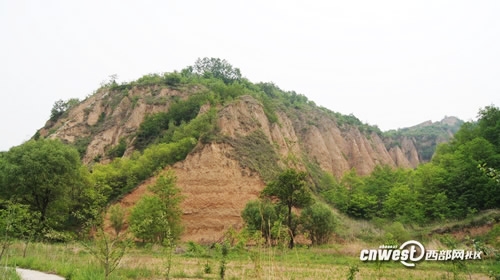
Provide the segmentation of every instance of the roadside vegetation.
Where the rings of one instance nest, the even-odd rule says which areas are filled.
[[[197,84],[201,90],[181,99],[169,100],[169,110],[147,116],[132,140],[124,138],[107,152],[109,161],[82,165],[81,158],[90,139],[84,138],[72,145],[38,136],[0,155],[0,267],[22,267],[57,273],[69,279],[161,279],[184,278],[221,279],[421,279],[500,278],[500,179],[500,110],[493,105],[480,109],[478,121],[464,123],[450,142],[438,146],[430,161],[412,170],[377,166],[369,176],[360,176],[354,169],[339,178],[321,170],[316,162],[301,154],[283,161],[289,166],[280,168],[276,163],[279,157],[260,129],[240,138],[220,135],[216,124],[218,108],[248,94],[260,103],[270,122],[279,124],[279,112],[300,123],[297,112],[316,110],[334,117],[341,130],[353,125],[366,134],[382,134],[377,127],[362,123],[353,116],[344,116],[318,107],[303,95],[282,90],[272,83],[254,84],[243,78],[239,70],[222,59],[204,58],[179,72],[147,75],[133,82],[118,84],[114,79],[102,87],[123,95],[135,87],[169,87],[179,89]],[[166,167],[184,159],[196,146],[213,142],[223,142],[235,148],[229,156],[238,160],[242,166],[260,174],[267,184],[258,200],[249,201],[241,214],[246,226],[240,230],[231,229],[217,242],[208,245],[179,241],[183,231],[180,204],[183,198],[176,184],[176,176]],[[483,252],[482,261],[454,262],[421,262],[416,269],[408,270],[397,262],[360,262],[359,250],[399,244],[413,238],[434,249],[461,248]],[[156,178],[145,196],[126,214],[119,204],[121,198],[151,176]],[[55,122],[79,103],[74,100],[55,102],[50,121]],[[12,270],[0,270],[0,279],[11,279]],[[128,156],[123,156],[129,144],[136,150]],[[304,168],[297,168],[298,157],[304,157]],[[318,120],[314,118],[306,121],[312,126]],[[98,125],[106,123],[104,114]],[[118,102],[109,96],[113,105]]]
[[[498,267],[498,260],[486,256],[481,260],[464,261],[461,267],[450,261],[436,262],[422,261],[413,269],[404,268],[400,262],[360,262],[359,251],[365,248],[377,248],[380,243],[359,241],[355,242],[342,242],[338,240],[327,245],[315,246],[298,244],[292,249],[288,249],[288,242],[267,246],[260,237],[250,236],[246,233],[240,233],[227,239],[224,243],[208,244],[199,244],[192,242],[178,244],[170,259],[171,267],[166,278],[168,256],[163,245],[148,243],[138,243],[130,245],[116,270],[106,279],[175,279],[179,278],[210,279],[221,279],[221,266],[224,266],[224,279],[376,279],[495,279]],[[25,267],[58,274],[70,279],[104,279],[104,270],[98,259],[79,242],[57,243],[33,243],[26,256],[22,258],[23,244],[19,242],[13,242],[8,260],[1,263],[11,266]],[[449,235],[437,236],[424,240],[424,244],[440,249],[449,248],[445,243],[458,240]],[[470,244],[464,247],[464,243],[458,243],[459,248],[473,248]],[[222,247],[227,246],[227,255],[223,258]],[[243,241],[252,242],[253,245],[242,245]],[[411,236],[411,230],[404,229],[405,233]]]

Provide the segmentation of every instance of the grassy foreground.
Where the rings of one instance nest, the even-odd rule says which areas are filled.
[[[358,256],[361,244],[344,244],[321,247],[299,247],[293,250],[276,248],[248,248],[232,249],[227,257],[225,267],[225,279],[490,279],[487,274],[495,267],[495,261],[491,259],[464,262],[464,266],[448,262],[422,262],[412,269],[406,268],[398,262],[371,263],[360,261]],[[6,263],[11,267],[15,266],[53,273],[63,276],[67,279],[104,279],[103,268],[79,243],[57,244],[34,243],[28,249],[26,257],[22,257],[23,243],[15,243],[11,248]],[[173,255],[170,279],[220,279],[221,253],[217,248],[208,248],[192,243],[183,245],[181,251]],[[132,247],[122,260],[116,271],[111,274],[109,279],[166,279],[167,260],[161,247],[157,246]],[[15,279],[10,272],[1,271],[0,279]],[[2,259],[2,267],[6,260]]]

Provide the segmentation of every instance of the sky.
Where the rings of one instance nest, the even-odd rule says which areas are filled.
[[[53,103],[60,99],[83,98],[91,94],[111,75],[117,75],[119,83],[135,80],[146,74],[178,71],[194,63],[197,58],[212,57],[224,59],[241,70],[242,75],[252,82],[273,82],[282,89],[303,94],[318,105],[343,114],[353,114],[362,121],[377,126],[384,131],[412,126],[428,120],[438,121],[447,116],[455,116],[467,121],[475,121],[479,109],[491,105],[500,106],[500,1],[421,0],[417,1],[358,1],[262,1],[215,0],[207,1],[144,0],[140,1],[116,0],[57,1],[51,0],[0,0],[0,151],[4,151],[29,139],[48,120]]]

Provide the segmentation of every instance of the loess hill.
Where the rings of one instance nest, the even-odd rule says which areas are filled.
[[[160,167],[174,170],[178,179],[177,183],[185,198],[182,205],[185,230],[182,239],[203,242],[216,241],[229,227],[242,228],[241,211],[249,200],[256,199],[266,183],[283,168],[292,167],[309,172],[313,191],[321,190],[321,174],[330,173],[337,177],[354,168],[360,175],[369,174],[376,165],[411,168],[429,160],[437,144],[448,140],[462,121],[451,117],[437,123],[424,123],[416,127],[383,133],[377,127],[362,123],[353,115],[345,116],[316,105],[301,94],[283,91],[271,83],[254,84],[239,76],[225,80],[212,73],[198,73],[189,68],[181,72],[147,75],[136,81],[122,84],[111,81],[82,101],[65,103],[62,110],[54,112],[51,119],[37,133],[37,137],[57,138],[76,146],[81,154],[82,161],[90,167],[111,164],[123,158],[137,158],[151,146],[172,143],[188,137],[192,143],[188,150]],[[115,198],[127,207],[131,207],[146,191],[148,185],[154,182],[156,176],[152,174],[138,180],[121,193],[118,191]]]

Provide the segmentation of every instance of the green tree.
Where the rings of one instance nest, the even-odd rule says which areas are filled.
[[[368,176],[364,178],[364,184],[363,191],[368,195],[376,197],[377,201],[376,209],[372,209],[376,212],[374,213],[380,213],[383,208],[383,204],[390,192],[393,186],[400,184],[406,184],[408,181],[409,175],[407,171],[401,168],[395,169],[387,165],[379,165],[374,168],[372,173]]]
[[[322,203],[316,203],[303,209],[301,213],[301,218],[302,226],[307,233],[308,233],[313,245],[317,245],[324,244],[328,243],[331,237],[335,230],[338,223],[331,209],[326,205]]]
[[[67,109],[67,107],[66,102],[65,102],[61,99],[62,100],[57,100],[54,104],[51,110],[51,114],[50,119],[54,121],[58,119]]]
[[[23,257],[25,257],[29,245],[37,236],[37,234],[40,230],[39,217],[39,213],[31,211],[27,205],[15,204],[8,202],[2,206],[6,208],[0,210],[0,239],[4,245],[7,244],[14,239],[20,240],[24,242]],[[2,254],[0,252],[0,260]],[[3,243],[4,240],[8,243]]]
[[[121,204],[115,204],[109,208],[109,218],[111,225],[111,226],[115,232],[115,235],[119,235],[122,231],[125,223],[125,213],[124,209],[119,205]]]
[[[346,212],[348,207],[349,199],[349,192],[347,188],[335,179],[332,175],[328,173],[324,173],[324,174],[321,180],[321,184],[326,190],[322,194],[326,201],[342,212]]]
[[[478,131],[479,135],[487,140],[496,147],[497,153],[500,153],[500,109],[492,105],[491,106],[487,106],[483,109],[479,110],[478,117]]]
[[[499,146],[500,124],[500,110],[492,105],[480,110],[478,122],[468,122],[463,124],[455,135],[453,140],[446,144],[439,145],[433,158],[431,164],[443,170],[439,178],[439,184],[434,185],[432,191],[434,195],[441,193],[440,198],[447,198],[449,207],[449,215],[456,218],[485,209],[496,208],[500,205],[500,189],[497,182],[488,178],[478,166],[487,166],[497,170],[500,166],[500,151]]]
[[[51,112],[50,120],[55,121],[61,116],[69,109],[77,105],[80,101],[76,98],[73,98],[66,101],[60,100],[56,101],[53,105]]]
[[[165,73],[163,77],[166,84],[170,86],[176,86],[180,84],[182,80],[182,76],[178,72],[175,72],[171,73]]]
[[[357,218],[371,219],[376,215],[378,206],[378,201],[377,197],[373,195],[369,195],[361,190],[357,189],[350,194],[350,198],[346,213],[351,216]]]
[[[28,206],[24,205],[7,202],[6,204],[2,205],[3,209],[0,208],[0,260],[7,251],[12,243],[16,239],[22,239],[25,243],[23,254],[25,256],[28,245],[32,240],[38,228],[37,212],[34,213],[29,210]]]
[[[438,146],[437,152],[433,159],[432,163],[438,165],[446,171],[443,185],[439,192],[443,192],[449,200],[450,204],[450,214],[454,217],[462,217],[472,212],[497,207],[500,203],[500,191],[495,182],[489,178],[487,178],[481,170],[476,167],[482,163],[495,163],[497,157],[494,146],[482,137],[475,137],[462,143],[456,142],[440,146]]]
[[[0,195],[10,201],[27,205],[34,211],[40,213],[40,221],[45,227],[60,228],[67,224],[76,201],[72,201],[72,191],[76,189],[85,189],[90,188],[88,179],[84,175],[78,152],[73,148],[63,144],[57,140],[41,139],[39,140],[31,140],[19,146],[11,148],[3,157],[3,164],[0,165],[2,176]]]
[[[235,81],[241,80],[242,76],[240,70],[237,68],[235,68],[225,60],[218,58],[208,58],[206,57],[202,59],[198,58],[193,67],[194,73],[201,75],[207,78],[213,77],[221,80],[227,84],[231,83]]]
[[[418,194],[414,191],[410,189],[407,185],[403,184],[398,184],[393,186],[390,191],[383,203],[383,212],[385,217],[400,221],[404,223],[422,223],[423,221],[422,206],[418,198]]]
[[[415,172],[414,179],[415,190],[418,195],[418,200],[422,205],[422,213],[425,221],[442,221],[450,216],[449,201],[444,190],[446,189],[445,180],[448,171],[442,167],[433,163],[428,163],[419,166]]]
[[[242,212],[242,217],[246,225],[248,230],[252,233],[260,231],[262,236],[264,237],[267,243],[271,241],[271,229],[278,218],[275,208],[271,201],[267,199],[257,200],[249,201]]]
[[[281,204],[287,207],[287,223],[290,233],[290,242],[289,247],[294,248],[294,238],[295,232],[293,232],[293,227],[292,208],[295,207],[300,208],[309,206],[313,202],[311,194],[307,186],[306,177],[307,176],[305,172],[299,172],[293,169],[288,169],[279,174],[277,179],[269,183],[264,189],[261,194],[263,196],[273,198],[277,198]]]
[[[68,228],[80,228],[85,225],[88,221],[93,220],[100,216],[107,202],[111,189],[106,185],[97,184],[89,172],[87,167],[82,165],[79,169],[79,175],[78,177],[79,181],[75,182],[69,192],[69,197],[68,195],[70,211],[69,218],[67,225]]]
[[[13,209],[9,207],[9,208],[0,210],[0,261],[5,252],[7,252],[15,237],[16,230],[15,225],[17,224],[16,217],[17,216]]]
[[[171,238],[175,240],[179,238],[182,232],[183,228],[181,223],[182,211],[180,204],[183,199],[180,189],[176,185],[176,181],[177,179],[173,171],[167,171],[165,174],[160,176],[157,180],[155,184],[149,187],[149,190],[158,198],[161,203],[164,210],[164,216],[167,218],[168,232]]]
[[[136,238],[142,239],[143,242],[155,242],[162,243],[166,235],[166,231],[168,227],[168,223],[165,214],[166,210],[160,199],[156,196],[151,195],[147,195],[142,197],[132,209],[129,218],[129,228]]]

